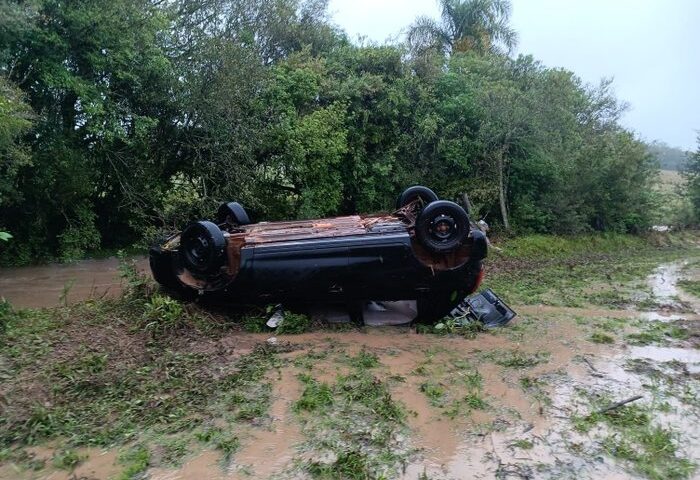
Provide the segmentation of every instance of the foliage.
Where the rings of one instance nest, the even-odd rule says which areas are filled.
[[[687,161],[686,168],[683,173],[687,183],[687,192],[693,207],[696,222],[700,224],[700,134],[698,137],[698,150],[689,156]]]
[[[679,148],[672,147],[665,143],[660,141],[655,141],[647,146],[649,151],[655,158],[659,164],[659,167],[663,170],[682,171],[684,168],[688,159],[689,152],[687,152]]]
[[[169,2],[118,0],[108,3],[10,0],[0,6],[0,227],[17,239],[1,246],[0,264],[20,264],[49,259],[71,260],[101,248],[117,248],[146,243],[199,217],[211,217],[221,201],[239,200],[256,220],[314,217],[391,209],[397,194],[409,184],[429,184],[444,198],[453,199],[468,191],[477,214],[518,232],[575,233],[590,231],[642,231],[652,222],[654,161],[643,144],[617,123],[625,106],[617,101],[607,80],[596,86],[585,85],[572,71],[546,67],[529,56],[507,56],[515,41],[508,0],[440,0],[443,13],[440,24],[418,20],[408,37],[409,44],[353,45],[329,20],[326,0],[272,0],[268,1],[176,0]]]
[[[276,331],[279,334],[298,334],[303,333],[308,330],[310,324],[310,320],[308,316],[287,311],[285,311],[282,321],[279,324]]]
[[[437,22],[427,17],[418,18],[410,29],[408,36],[409,42],[414,49],[422,53],[426,50],[433,49],[446,53],[456,52],[475,51],[482,54],[488,52],[499,53],[501,44],[507,52],[513,49],[517,41],[517,34],[508,24],[511,11],[511,5],[509,0],[439,0],[441,12],[441,21]]]

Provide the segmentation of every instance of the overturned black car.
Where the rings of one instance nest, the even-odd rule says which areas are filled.
[[[482,260],[487,256],[487,239],[482,231],[472,226],[468,215],[462,207],[453,202],[441,200],[427,187],[415,186],[407,189],[398,198],[395,211],[391,214],[341,217],[315,220],[251,223],[244,209],[236,202],[221,205],[217,223],[202,221],[191,223],[183,231],[150,249],[150,264],[154,277],[165,289],[182,296],[199,296],[204,299],[241,304],[272,303],[298,304],[324,302],[346,305],[351,311],[361,301],[417,300],[417,321],[432,322],[449,313],[464,297],[477,289],[483,276]]]

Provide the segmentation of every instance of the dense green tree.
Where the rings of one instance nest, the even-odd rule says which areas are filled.
[[[24,137],[31,127],[34,119],[34,115],[30,107],[25,103],[23,92],[12,85],[4,78],[0,76],[0,208],[21,201],[22,194],[17,185],[17,177],[20,170],[25,167],[31,165],[31,156]]]
[[[7,0],[0,5],[0,226],[16,238],[1,248],[0,263],[24,263],[42,258],[74,258],[97,248],[125,246],[183,226],[193,218],[212,216],[220,202],[234,200],[244,203],[254,220],[323,216],[390,209],[397,194],[409,184],[428,184],[444,198],[457,199],[468,192],[479,216],[517,231],[574,233],[591,229],[636,231],[648,225],[653,161],[641,143],[618,125],[623,107],[611,93],[609,82],[590,88],[569,71],[547,68],[530,57],[509,57],[516,36],[508,24],[511,4],[505,0],[442,0],[442,22],[417,21],[409,35],[411,51],[404,45],[354,45],[329,21],[326,0],[112,0]]]
[[[697,144],[698,142],[698,150],[689,155],[683,175],[685,179],[687,192],[693,207],[695,215],[695,221],[700,223],[700,135],[698,135]]]

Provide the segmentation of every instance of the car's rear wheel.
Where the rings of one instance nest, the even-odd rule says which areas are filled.
[[[426,187],[417,185],[408,188],[397,198],[396,209],[402,208],[418,199],[425,205],[438,200],[437,195],[430,189]]]
[[[199,221],[189,225],[182,233],[180,241],[180,255],[183,266],[194,273],[205,274],[210,274],[217,273],[223,265],[225,260],[225,250],[226,242],[222,230],[215,224],[208,221]]]
[[[229,202],[221,205],[217,212],[217,218],[220,223],[227,223],[231,225],[246,225],[251,223],[249,218],[244,208],[237,202]]]
[[[441,200],[430,203],[422,210],[417,219],[415,227],[418,241],[434,253],[443,253],[452,251],[459,247],[468,237],[470,228],[468,216],[462,207],[453,202]]]

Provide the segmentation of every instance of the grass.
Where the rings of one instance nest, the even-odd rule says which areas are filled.
[[[194,433],[194,438],[203,444],[214,448],[222,453],[224,463],[228,463],[233,455],[240,447],[240,441],[238,437],[234,432],[218,427],[214,427],[208,426]]]
[[[141,475],[149,467],[151,458],[149,450],[143,445],[139,444],[131,447],[126,450],[118,457],[118,461],[124,468],[118,478],[118,480],[136,480],[141,477]]]
[[[366,351],[364,347],[357,355],[351,358],[349,362],[351,366],[356,368],[365,369],[374,368],[380,365],[378,355]]]
[[[0,372],[8,403],[0,419],[0,451],[9,452],[55,439],[67,439],[66,448],[57,452],[53,462],[56,467],[72,470],[81,459],[76,456],[76,447],[136,445],[122,452],[123,479],[136,478],[150,465],[176,465],[189,450],[193,439],[203,439],[227,458],[237,450],[240,441],[234,433],[241,425],[266,421],[271,400],[271,385],[268,373],[281,364],[277,353],[287,347],[260,344],[247,354],[239,355],[218,348],[217,340],[236,326],[225,319],[191,305],[181,304],[152,290],[149,284],[134,278],[132,286],[122,298],[89,301],[72,306],[41,310],[13,310],[4,301],[0,306],[3,333],[0,337]],[[18,453],[7,454],[8,460],[25,464],[31,460]],[[204,426],[215,422],[222,426],[217,431]]]
[[[300,398],[293,405],[294,410],[298,412],[305,411],[310,412],[320,410],[325,407],[332,405],[333,401],[333,391],[328,384],[319,382],[308,375],[299,375],[299,378],[304,385],[304,389]]]
[[[52,461],[55,468],[71,471],[75,469],[85,458],[72,449],[62,449],[55,452]]]
[[[602,344],[611,344],[615,343],[615,338],[603,332],[597,331],[588,336],[591,342]]]
[[[629,334],[624,337],[629,344],[640,346],[654,344],[666,344],[674,340],[686,340],[690,335],[688,329],[679,326],[669,322],[660,322],[646,322],[642,327],[641,331]]]
[[[660,237],[656,236],[646,238],[621,235],[586,235],[575,237],[541,236],[537,235],[514,238],[498,244],[504,250],[489,261],[485,285],[492,288],[510,304],[541,304],[572,307],[582,307],[593,305],[616,308],[631,306],[641,309],[654,308],[656,304],[644,280],[661,263],[699,255],[692,242],[691,234],[677,234]]]
[[[534,446],[533,442],[529,440],[525,439],[519,439],[509,444],[511,445],[509,446],[525,450],[529,450],[533,448]]]
[[[310,319],[305,315],[284,311],[283,319],[279,324],[276,330],[277,334],[300,334],[306,332],[310,326]]]
[[[502,351],[496,350],[487,352],[483,356],[488,359],[493,361],[498,365],[508,368],[520,369],[529,368],[548,361],[550,354],[547,352],[538,352],[530,353],[515,349]]]
[[[608,426],[602,442],[602,448],[608,455],[626,462],[632,471],[653,480],[689,478],[697,467],[689,460],[678,455],[677,436],[671,429],[660,426],[652,422],[655,414],[651,406],[629,404],[605,413],[593,413],[586,416],[578,416],[573,419],[575,429],[581,432],[589,432],[594,425],[601,423]],[[601,398],[596,403],[596,409],[610,400]]]
[[[425,382],[420,385],[420,391],[425,394],[429,401],[432,406],[439,407],[444,405],[446,398],[446,391],[444,387],[436,383],[432,382]]]
[[[694,280],[684,279],[679,281],[678,281],[677,285],[690,294],[700,298],[700,281]]]
[[[120,446],[121,480],[142,478],[149,466],[176,466],[191,449],[205,446],[219,451],[228,463],[240,448],[243,429],[267,423],[272,395],[272,372],[291,362],[300,372],[302,390],[292,407],[307,439],[308,460],[299,460],[300,475],[316,478],[395,478],[411,455],[405,407],[390,395],[394,384],[407,379],[389,374],[377,354],[365,348],[351,357],[333,350],[308,351],[289,360],[277,354],[286,347],[263,344],[242,356],[222,345],[221,337],[239,329],[255,332],[268,332],[266,315],[253,312],[231,318],[168,298],[127,268],[128,293],[121,299],[92,301],[46,310],[17,310],[0,300],[0,376],[9,404],[0,419],[0,461],[38,470],[46,467],[23,448],[57,438],[62,446],[50,461],[58,468],[73,470],[80,461],[78,446]],[[503,254],[489,260],[487,281],[507,302],[561,305],[654,306],[653,298],[631,296],[658,263],[696,254],[673,236],[666,247],[657,248],[644,239],[612,235],[575,238],[534,236],[505,241]],[[432,348],[415,368],[423,395],[444,415],[454,419],[475,410],[498,410],[498,404],[483,395],[483,376],[475,367],[481,357],[515,372],[502,372],[504,376],[520,375],[549,360],[549,354],[516,348],[480,353],[475,361],[447,348]],[[606,453],[628,463],[636,473],[652,478],[680,478],[694,467],[678,455],[674,432],[654,425],[652,409],[630,405],[615,413],[574,418],[577,428],[588,432],[598,423],[610,430],[602,441]],[[624,337],[634,344],[665,343],[690,337],[686,329],[663,322],[637,323],[641,330]],[[621,337],[628,320],[578,318],[576,322],[591,326],[590,341],[608,344]],[[520,388],[542,406],[550,403],[545,376],[522,375]],[[445,321],[427,331],[474,338],[482,325]],[[310,329],[309,317],[287,312],[277,331],[281,334],[301,333]],[[343,362],[343,373],[333,381],[321,382],[313,376],[318,363],[330,360]],[[527,327],[529,336],[540,325],[537,319],[525,319],[505,334]],[[697,402],[697,391],[686,383],[682,401]],[[530,449],[533,443],[523,439],[512,442],[513,448]],[[683,286],[689,291],[699,286],[697,282]]]
[[[304,388],[300,397],[293,406],[303,424],[312,460],[303,463],[302,467],[309,476],[319,479],[394,478],[409,453],[403,439],[406,433],[406,411],[402,405],[393,400],[387,383],[372,373],[374,368],[380,366],[376,356],[363,350],[357,355],[350,358],[351,371],[345,375],[339,375],[333,385],[318,381],[309,375],[299,375]]]
[[[552,403],[551,399],[545,388],[547,384],[541,377],[524,376],[519,379],[520,386],[524,391],[532,396],[539,404],[541,409],[542,408]]]

